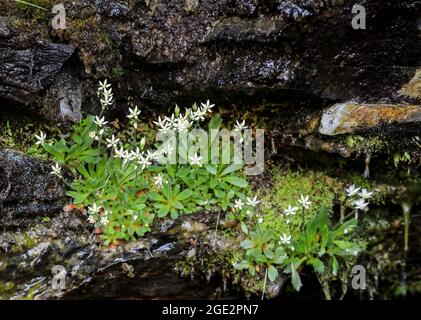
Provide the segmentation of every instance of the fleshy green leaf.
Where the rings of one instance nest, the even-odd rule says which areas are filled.
[[[278,270],[273,266],[271,264],[268,268],[268,276],[269,280],[273,282],[277,279],[278,275]]]
[[[233,185],[237,186],[241,188],[246,188],[248,186],[248,182],[244,179],[239,177],[233,176],[229,176],[223,179],[225,180],[225,181]]]

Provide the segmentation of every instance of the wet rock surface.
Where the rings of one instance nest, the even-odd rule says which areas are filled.
[[[190,251],[192,237],[198,237],[198,233],[186,235],[178,223],[171,222],[168,230],[153,233],[144,238],[113,249],[101,246],[84,216],[78,212],[58,214],[48,220],[40,220],[32,227],[23,227],[17,230],[8,230],[0,234],[0,297],[4,299],[102,299],[112,298],[147,299],[165,298],[172,299],[199,299],[231,296],[229,293],[218,292],[218,286],[194,279],[179,276],[176,269],[176,263]],[[53,287],[54,276],[58,274],[57,270],[66,276],[61,280],[64,287]],[[198,215],[192,219],[206,224],[210,224],[209,217]]]
[[[23,47],[12,36],[13,28],[2,19],[0,43],[2,50],[3,70],[7,65],[8,79],[0,79],[0,94],[10,100],[28,103],[31,93],[36,93],[52,84],[51,80],[75,48],[73,68],[79,70],[76,77],[92,79],[107,77],[118,83],[117,97],[130,97],[144,108],[161,109],[180,101],[187,102],[206,97],[219,103],[228,105],[244,98],[252,98],[254,102],[277,99],[280,94],[301,92],[320,98],[320,109],[330,103],[352,99],[364,103],[395,102],[408,103],[420,100],[413,94],[400,95],[399,90],[413,78],[420,63],[421,49],[417,22],[420,9],[411,1],[392,1],[366,0],[360,3],[367,8],[367,30],[353,30],[351,23],[355,15],[351,12],[355,1],[322,2],[316,1],[228,1],[224,0],[206,1],[175,0],[170,2],[161,0],[141,1],[83,1],[76,2],[64,1],[67,17],[67,29],[60,32],[52,31],[49,23],[41,24],[37,27],[55,36],[54,41],[38,44],[35,40],[39,35],[30,28],[18,29],[27,44],[32,37],[33,42]],[[82,87],[82,105],[95,91],[94,81]],[[10,12],[11,20],[19,16],[12,8],[6,7],[5,12]],[[10,58],[21,55],[21,59]],[[125,104],[124,98],[118,104]]]
[[[43,40],[38,39],[38,35],[34,35],[35,38],[22,40],[21,31],[14,28],[12,18],[0,17],[0,107],[5,110],[12,105],[21,106],[17,111],[24,110],[41,114],[45,118],[49,120],[56,120],[57,123],[64,122],[63,119],[54,119],[54,113],[61,113],[56,96],[50,104],[49,101],[42,101],[37,97],[45,94],[45,89],[52,85],[58,86],[56,81],[61,82],[66,78],[59,74],[66,62],[74,52],[74,48],[67,44]],[[41,104],[48,112],[41,113]],[[34,31],[28,29],[28,33]],[[80,101],[79,106],[75,106],[80,109]]]
[[[216,215],[204,214],[195,215],[192,219],[185,218],[177,222],[170,220],[155,228],[155,232],[139,240],[123,244],[117,248],[102,247],[101,242],[88,222],[86,215],[79,211],[63,212],[64,202],[64,186],[59,180],[51,175],[49,166],[37,160],[14,151],[1,149],[0,154],[0,241],[0,299],[40,299],[125,298],[151,299],[156,298],[187,298],[191,299],[216,297],[218,293],[218,286],[179,276],[175,267],[176,263],[190,251],[192,239],[213,230]],[[65,270],[64,287],[53,287],[53,278],[61,270]],[[219,293],[223,296],[229,294]]]
[[[0,149],[0,225],[4,228],[13,227],[27,224],[31,222],[31,217],[39,215],[49,215],[53,214],[61,209],[65,200],[65,193],[64,184],[59,180],[50,174],[51,169],[48,164],[42,163],[35,159],[15,151],[3,149]]]

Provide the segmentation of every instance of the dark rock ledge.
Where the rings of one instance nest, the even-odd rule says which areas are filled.
[[[202,281],[178,276],[175,264],[192,249],[192,239],[214,231],[216,214],[197,214],[190,218],[186,217],[176,222],[169,220],[156,227],[155,231],[140,240],[124,244],[117,249],[103,248],[98,240],[85,216],[79,212],[63,212],[64,198],[64,185],[50,174],[49,165],[14,151],[0,149],[0,298],[7,299],[33,298],[37,299],[126,298],[148,299],[157,298],[186,298],[190,299],[213,298],[229,295],[219,291],[218,287]],[[52,268],[57,265],[63,266],[67,272],[65,289],[55,291],[52,287]]]

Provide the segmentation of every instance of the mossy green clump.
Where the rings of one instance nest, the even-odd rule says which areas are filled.
[[[238,234],[228,238],[225,233],[221,233],[213,242],[214,246],[210,245],[212,241],[208,238],[199,240],[202,245],[190,250],[186,257],[179,260],[176,265],[177,272],[182,276],[187,277],[200,276],[205,278],[208,282],[215,277],[221,278],[223,287],[222,290],[224,292],[228,291],[228,285],[234,285],[239,288],[244,293],[246,297],[250,297],[259,293],[262,289],[262,282],[259,274],[254,277],[235,269],[233,266],[241,257],[241,251],[232,249],[239,247]],[[227,246],[225,245],[231,243]]]
[[[285,233],[290,233],[290,226],[294,226],[302,224],[303,217],[300,210],[297,214],[290,216],[284,215],[284,211],[288,206],[299,207],[298,201],[302,195],[309,197],[312,204],[305,214],[305,219],[315,214],[319,211],[320,207],[325,206],[330,212],[334,204],[335,193],[338,188],[338,181],[322,172],[318,171],[309,171],[299,170],[294,172],[289,170],[283,171],[276,169],[272,172],[272,181],[271,186],[258,192],[258,196],[261,200],[260,214],[263,219],[262,225],[263,229],[271,229],[275,234],[279,236]]]
[[[33,24],[46,24],[50,23],[51,19],[51,10],[55,3],[55,0],[36,0],[14,1],[13,0],[8,2],[5,9],[6,13],[20,18],[30,22]]]
[[[346,139],[347,146],[359,155],[364,154],[373,154],[381,152],[385,150],[388,146],[388,142],[380,137],[376,136],[369,137],[365,137],[357,135],[349,135]]]
[[[0,281],[0,299],[3,300],[9,299],[12,291],[15,287],[15,283],[14,283],[10,281],[3,282],[5,281]]]
[[[22,232],[24,233],[17,234],[14,240],[14,242],[11,248],[11,252],[16,253],[20,253],[30,249],[34,248],[37,243],[37,240],[27,232]]]

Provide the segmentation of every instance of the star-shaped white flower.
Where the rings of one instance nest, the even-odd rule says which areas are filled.
[[[141,111],[139,110],[137,106],[136,105],[133,109],[129,108],[129,116],[128,114],[127,118],[137,120],[139,115],[140,115]]]
[[[282,234],[284,235],[280,236],[280,240],[282,244],[288,244],[288,246],[291,242],[291,237],[290,235]]]
[[[164,131],[168,130],[170,126],[169,125],[167,119],[168,118],[162,118],[159,116],[157,121],[153,121],[153,123],[157,125],[159,131]]]
[[[236,201],[235,199],[234,208],[235,208],[239,210],[242,210],[244,205],[243,201],[241,199],[237,199]]]
[[[158,176],[153,177],[155,186],[159,187],[157,188],[161,188],[163,187],[164,179],[163,175],[161,174],[156,175]]]
[[[35,135],[36,141],[37,139],[36,145],[43,145],[45,142],[47,136],[46,135],[43,131],[40,131],[40,134],[38,135],[35,134]]]
[[[297,207],[293,207],[290,205],[289,204],[288,208],[285,209],[284,212],[286,216],[293,215],[295,214],[298,209]]]
[[[91,214],[88,218],[88,222],[92,224],[95,224],[96,222],[96,220],[94,216],[92,215]]]
[[[51,166],[52,170],[50,173],[53,175],[58,176],[56,177],[62,178],[61,167],[57,162],[56,164],[55,164]]]
[[[192,123],[185,117],[180,116],[176,121],[176,129],[181,133],[187,132],[189,128],[190,128]]]
[[[361,198],[365,199],[369,199],[372,198],[373,194],[373,192],[368,192],[368,190],[366,189],[362,189],[358,194]]]
[[[369,203],[367,202],[365,202],[365,200],[361,198],[362,199],[359,199],[353,202],[354,208],[357,210],[364,210],[368,208]]]
[[[143,171],[146,167],[149,167],[152,163],[150,161],[148,156],[142,156],[138,161],[138,163],[142,168]]]
[[[193,156],[189,156],[189,161],[191,165],[197,165],[201,166],[202,164],[202,157],[200,156],[197,155],[199,154],[194,154]]]
[[[346,187],[345,191],[348,197],[352,197],[354,196],[360,191],[360,187],[357,188],[355,185],[356,184],[354,184],[350,185],[347,189]]]
[[[170,117],[165,116],[165,121],[167,122],[168,128],[175,129],[176,129],[176,120],[174,112]]]
[[[306,209],[308,209],[312,203],[309,199],[309,196],[307,196],[301,195],[300,201],[299,199],[298,202]]]
[[[201,102],[202,111],[204,114],[208,113],[212,113],[212,109],[214,106],[214,104],[210,104],[210,101],[208,100],[207,99],[206,104],[202,103]]]
[[[118,148],[116,147],[114,150],[114,158],[120,158],[124,159],[126,152],[123,148],[124,147]]]
[[[95,203],[90,207],[88,207],[88,212],[91,214],[98,214],[100,211],[101,207],[99,206]]]
[[[110,139],[107,138],[106,141],[108,149],[109,148],[113,148],[113,149],[117,147],[118,145],[118,141],[119,143],[120,139],[115,137],[114,135],[114,133]]]
[[[205,112],[201,109],[199,109],[195,111],[194,110],[190,110],[189,115],[190,119],[192,119],[194,121],[204,121],[205,119],[206,112]]]
[[[97,136],[95,131],[92,131],[88,133],[88,135],[91,139],[96,140],[97,140]]]
[[[102,225],[107,225],[109,222],[108,216],[105,214],[101,217],[100,222]]]
[[[247,204],[252,207],[256,207],[260,202],[261,201],[257,200],[257,196],[253,197],[255,198],[247,197]]]
[[[101,127],[107,124],[109,122],[105,121],[105,117],[100,118],[97,116],[96,115],[94,122],[94,123],[100,127]]]
[[[239,132],[243,131],[243,130],[248,128],[249,127],[245,125],[245,120],[244,120],[240,123],[237,119],[235,126],[234,124],[235,129],[234,130]]]
[[[106,90],[112,85],[108,83],[106,78],[103,82],[99,81],[99,85],[98,89],[102,91]]]
[[[143,155],[139,148],[140,147],[136,147],[136,149],[132,151],[131,152],[130,156],[130,160],[141,160],[141,159]]]

